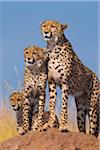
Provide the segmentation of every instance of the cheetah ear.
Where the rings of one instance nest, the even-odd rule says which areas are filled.
[[[46,56],[47,52],[47,48],[43,48],[43,55]]]
[[[44,55],[47,51],[47,48],[43,48],[43,53]]]
[[[44,21],[40,23],[40,27],[41,26],[48,20],[44,20]]]
[[[29,47],[30,46],[26,47],[25,46],[24,51],[28,49]]]
[[[69,26],[66,24],[61,24],[62,31],[63,30],[64,30]]]

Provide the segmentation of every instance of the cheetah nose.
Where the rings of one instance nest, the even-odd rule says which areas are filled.
[[[35,63],[35,60],[33,58],[33,63]]]
[[[30,60],[30,58],[26,58],[29,60]]]
[[[14,107],[16,106],[12,104],[12,107]]]
[[[43,33],[48,34],[50,32],[45,32]]]

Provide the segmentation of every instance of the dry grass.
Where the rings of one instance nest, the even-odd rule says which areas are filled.
[[[17,135],[18,135],[16,129],[16,122],[14,116],[11,112],[10,110],[9,110],[5,107],[3,107],[0,111],[0,142],[8,139]]]
[[[4,90],[6,94],[2,96],[0,96],[1,100],[0,98],[0,142],[6,140],[15,136],[19,134],[17,133],[16,129],[16,118],[14,114],[14,110],[13,112],[9,104],[9,98],[8,98],[10,94],[14,91],[14,88],[9,84],[7,80],[4,80],[3,87]],[[18,78],[18,70],[15,65],[14,69],[17,79],[18,82],[16,90],[17,88],[18,90],[20,86],[21,88],[21,84]]]

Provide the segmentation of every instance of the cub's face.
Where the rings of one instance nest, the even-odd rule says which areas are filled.
[[[39,68],[45,60],[45,55],[44,54],[46,51],[46,49],[40,48],[36,46],[32,46],[32,47],[27,48],[24,50],[24,54],[25,64],[28,66],[32,66],[30,65],[37,64]]]
[[[46,20],[48,21],[44,21],[41,25],[41,30],[44,40],[48,41],[53,40],[57,41],[58,39],[58,37],[62,36],[62,35],[64,31],[64,28],[65,30],[67,28],[67,24],[62,24],[56,21],[50,20]]]
[[[22,104],[23,97],[22,96],[20,92],[15,92],[11,94],[10,98],[10,102],[13,109],[13,110],[17,111],[21,108]]]

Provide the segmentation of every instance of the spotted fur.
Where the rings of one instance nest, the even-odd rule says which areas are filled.
[[[85,132],[85,126],[86,114],[88,114],[89,118],[89,133],[94,135],[98,135],[98,111],[99,91],[99,81],[95,73],[85,66],[81,61],[73,50],[73,48],[71,44],[64,34],[64,30],[66,29],[68,25],[66,24],[62,24],[56,21],[52,20],[45,20],[41,25],[41,30],[44,40],[46,40],[47,44],[48,58],[48,79],[49,83],[50,99],[50,117],[48,123],[43,127],[46,128],[48,126],[52,127],[55,119],[55,113],[56,93],[56,85],[60,86],[62,90],[62,106],[59,131],[68,131],[68,122],[67,124],[68,116],[67,112],[68,100],[68,95],[73,95],[75,98],[77,109],[77,118],[78,126],[80,131]]]
[[[18,133],[22,135],[26,133],[25,132],[23,128],[23,120],[24,122],[23,118],[25,119],[25,117],[22,116],[24,115],[23,112],[23,108],[24,106],[26,109],[27,105],[26,106],[24,105],[24,101],[23,97],[24,93],[23,92],[25,91],[19,91],[21,92],[16,91],[12,93],[10,97],[10,102],[12,107],[15,112],[16,110],[17,123],[17,127]],[[34,124],[38,117],[38,111],[39,103],[38,96],[36,99],[36,97],[34,98],[32,94],[31,94],[29,98],[30,108],[30,112],[28,117],[27,115],[26,118],[27,120],[27,116],[29,119],[29,128],[31,131],[33,124],[34,126]],[[46,123],[48,121],[49,117],[49,112],[45,111],[43,115],[44,123]],[[57,128],[57,124],[58,126],[59,124],[57,117],[56,118],[56,126]]]
[[[23,114],[23,128],[26,133],[28,131],[30,127],[29,126],[29,118],[30,104],[29,99],[31,93],[35,99],[37,96],[39,100],[39,107],[37,123],[36,121],[33,127],[34,127],[33,131],[34,129],[39,127],[42,126],[43,122],[43,117],[45,101],[45,92],[47,76],[47,70],[45,58],[43,54],[44,51],[45,50],[36,46],[31,46],[33,47],[26,48],[24,51],[25,68],[24,79],[23,92],[23,100],[24,98],[23,106],[23,110],[22,108]]]

